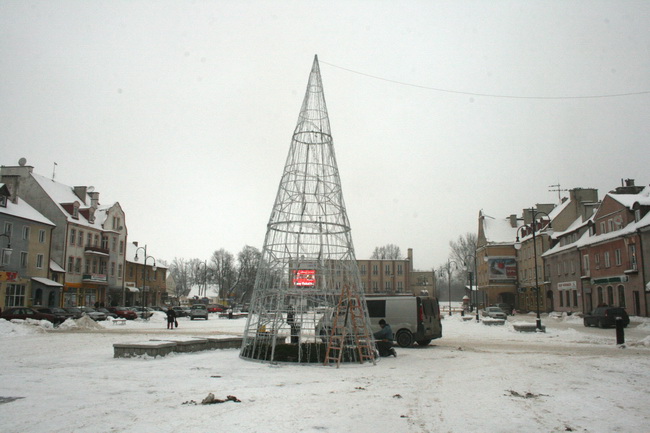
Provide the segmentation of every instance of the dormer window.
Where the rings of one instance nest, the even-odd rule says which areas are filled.
[[[6,208],[7,202],[7,197],[3,195],[1,195],[0,198],[0,207],[5,208]]]
[[[79,217],[79,203],[77,202],[76,201],[73,205],[72,216],[74,219],[78,219]]]

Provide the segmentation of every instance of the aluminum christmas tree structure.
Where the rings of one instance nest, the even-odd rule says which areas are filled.
[[[258,272],[253,293],[240,356],[249,359],[274,362],[318,362],[329,363],[374,361],[374,346],[352,241],[350,225],[345,208],[318,62],[317,55],[314,60],[302,106],[268,225]]]

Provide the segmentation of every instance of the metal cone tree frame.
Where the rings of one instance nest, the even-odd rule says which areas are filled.
[[[346,345],[341,362],[364,362],[356,345],[370,346],[373,342],[351,235],[350,225],[345,208],[318,62],[317,55],[314,60],[303,102],[268,225],[240,354],[241,358],[272,362],[324,362],[326,349],[335,333],[332,329],[333,322],[345,327]],[[343,292],[353,295],[361,305],[363,326],[353,326],[341,310],[341,297]]]

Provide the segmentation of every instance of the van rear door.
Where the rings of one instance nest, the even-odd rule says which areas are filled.
[[[442,327],[437,299],[427,298],[417,298],[421,301],[422,319],[422,323],[424,327],[424,334],[434,339],[442,337]]]

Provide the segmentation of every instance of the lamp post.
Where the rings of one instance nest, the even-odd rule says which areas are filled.
[[[157,269],[156,266],[156,261],[154,257],[147,255],[147,247],[146,245],[143,247],[137,247],[135,254],[134,259],[137,263],[138,259],[138,251],[142,249],[144,251],[143,268],[143,291],[142,295],[143,303],[142,308],[143,306],[143,311],[142,315],[143,319],[148,319],[146,308],[147,299],[146,296],[146,273],[147,269],[146,267],[147,259],[153,259],[153,265],[152,269],[155,273]]]
[[[478,322],[480,321],[478,309],[478,280],[477,271],[476,256],[470,254],[465,258],[464,262],[464,266],[468,268],[468,258],[472,258],[474,267],[473,268],[473,272],[469,272],[470,290],[475,292],[474,297],[475,306],[476,312],[476,321]],[[473,276],[476,281],[477,286],[476,290],[473,289]]]
[[[446,269],[448,277],[448,292],[449,312],[449,316],[452,316],[451,297],[451,264],[453,263],[455,268],[457,269],[458,267],[457,263],[455,261],[451,260],[448,259]]]
[[[205,262],[200,262],[197,266],[197,273],[201,272],[200,271],[201,265],[202,263],[204,267],[204,276],[203,280],[204,288],[202,293],[201,288],[200,283],[199,285],[199,295],[200,299],[203,292],[203,297],[207,297],[207,260],[203,261]]]
[[[542,326],[540,313],[539,284],[537,260],[536,235],[537,228],[536,220],[538,215],[542,214],[549,218],[548,228],[551,228],[550,216],[544,212],[538,211],[534,208],[530,208],[532,219],[530,226],[532,230],[533,251],[534,261],[535,288],[536,296],[536,328],[540,333],[542,330]],[[523,229],[528,227],[528,225],[523,225],[517,229],[516,240],[514,246],[516,250],[520,250],[522,245],[519,238],[519,232]]]

